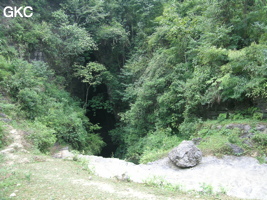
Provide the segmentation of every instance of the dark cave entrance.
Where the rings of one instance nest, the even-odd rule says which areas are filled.
[[[115,128],[116,119],[115,118],[114,114],[109,112],[105,109],[97,109],[93,112],[89,105],[87,113],[87,116],[93,124],[98,124],[101,128],[101,129],[97,131],[101,136],[106,144],[103,148],[100,154],[100,156],[106,157],[110,157],[114,155],[116,150],[118,146],[113,143],[112,140],[111,136],[109,135],[109,131]],[[90,89],[89,96],[89,100],[96,96],[100,94],[103,98],[104,101],[109,100],[109,96],[107,92],[107,86],[103,84],[101,84],[94,89],[94,88]]]

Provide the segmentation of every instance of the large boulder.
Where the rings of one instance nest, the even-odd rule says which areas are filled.
[[[193,167],[200,163],[202,159],[202,152],[196,147],[192,141],[183,141],[180,145],[171,150],[168,155],[169,159],[177,166],[183,168]]]

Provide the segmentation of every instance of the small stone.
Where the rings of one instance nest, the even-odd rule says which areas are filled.
[[[29,154],[30,152],[24,149],[19,150],[24,153],[25,153]]]
[[[256,130],[259,131],[263,132],[263,131],[267,129],[267,127],[264,125],[260,125],[260,124],[256,126]]]
[[[74,156],[74,154],[69,151],[70,150],[65,149],[63,150],[62,150],[52,156],[55,158],[59,158],[64,159],[73,160]]]
[[[14,153],[16,151],[12,148],[8,148],[3,150],[2,149],[1,153],[4,154]]]
[[[12,197],[16,197],[16,195],[17,194],[13,193],[9,196]]]
[[[222,125],[218,125],[216,128],[220,130],[221,128],[222,130]]]
[[[249,132],[251,130],[251,126],[249,125],[244,125],[243,129],[245,132]]]

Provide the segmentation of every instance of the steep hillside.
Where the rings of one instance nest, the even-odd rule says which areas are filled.
[[[159,0],[151,1],[129,0],[112,0],[108,1],[92,0],[55,0],[1,1],[1,10],[5,5],[18,6],[32,6],[34,15],[29,18],[0,16],[0,78],[1,90],[8,94],[15,107],[9,109],[16,117],[23,118],[30,127],[43,130],[37,134],[30,134],[36,145],[43,152],[54,143],[67,144],[76,150],[108,157],[113,156],[127,159],[137,163],[152,159],[155,153],[164,154],[183,140],[215,133],[221,136],[227,132],[225,139],[230,140],[238,134],[241,138],[241,132],[219,130],[206,126],[210,120],[219,120],[214,122],[218,127],[222,121],[239,124],[238,120],[245,120],[242,125],[246,124],[253,128],[266,123],[267,73],[266,64],[267,38],[266,1],[236,0],[187,0],[183,1]],[[262,146],[258,157],[266,156],[266,136],[255,131],[252,141]]]

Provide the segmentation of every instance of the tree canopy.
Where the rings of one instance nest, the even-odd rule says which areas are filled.
[[[194,130],[194,124],[209,117],[206,113],[210,110],[220,107],[230,113],[240,109],[240,104],[248,105],[244,102],[267,98],[267,68],[266,64],[267,52],[267,3],[263,0],[186,0],[182,1],[164,0],[145,1],[135,0],[126,1],[122,0],[76,0],[56,1],[42,0],[36,1],[24,0],[19,2],[13,1],[14,5],[31,5],[35,10],[32,18],[1,18],[0,41],[0,79],[3,86],[20,106],[21,110],[27,111],[26,117],[44,124],[57,132],[57,138],[69,142],[78,150],[89,148],[86,144],[94,136],[93,131],[98,128],[84,118],[85,113],[97,108],[108,109],[116,117],[116,128],[109,132],[114,142],[118,144],[116,155],[138,161],[142,158],[144,152],[158,145],[170,148],[176,140],[188,139]],[[55,89],[59,87],[66,90],[71,94],[80,98],[85,112],[69,104],[71,98],[68,94]],[[99,91],[99,85],[105,85],[109,99],[95,97],[106,91]],[[59,122],[56,118],[59,114],[67,116]],[[69,130],[57,130],[64,125]],[[104,145],[96,138],[96,144]],[[36,57],[39,52],[43,57]],[[63,111],[57,111],[58,106]],[[43,115],[48,110],[48,116]],[[165,142],[164,137],[169,138]]]

